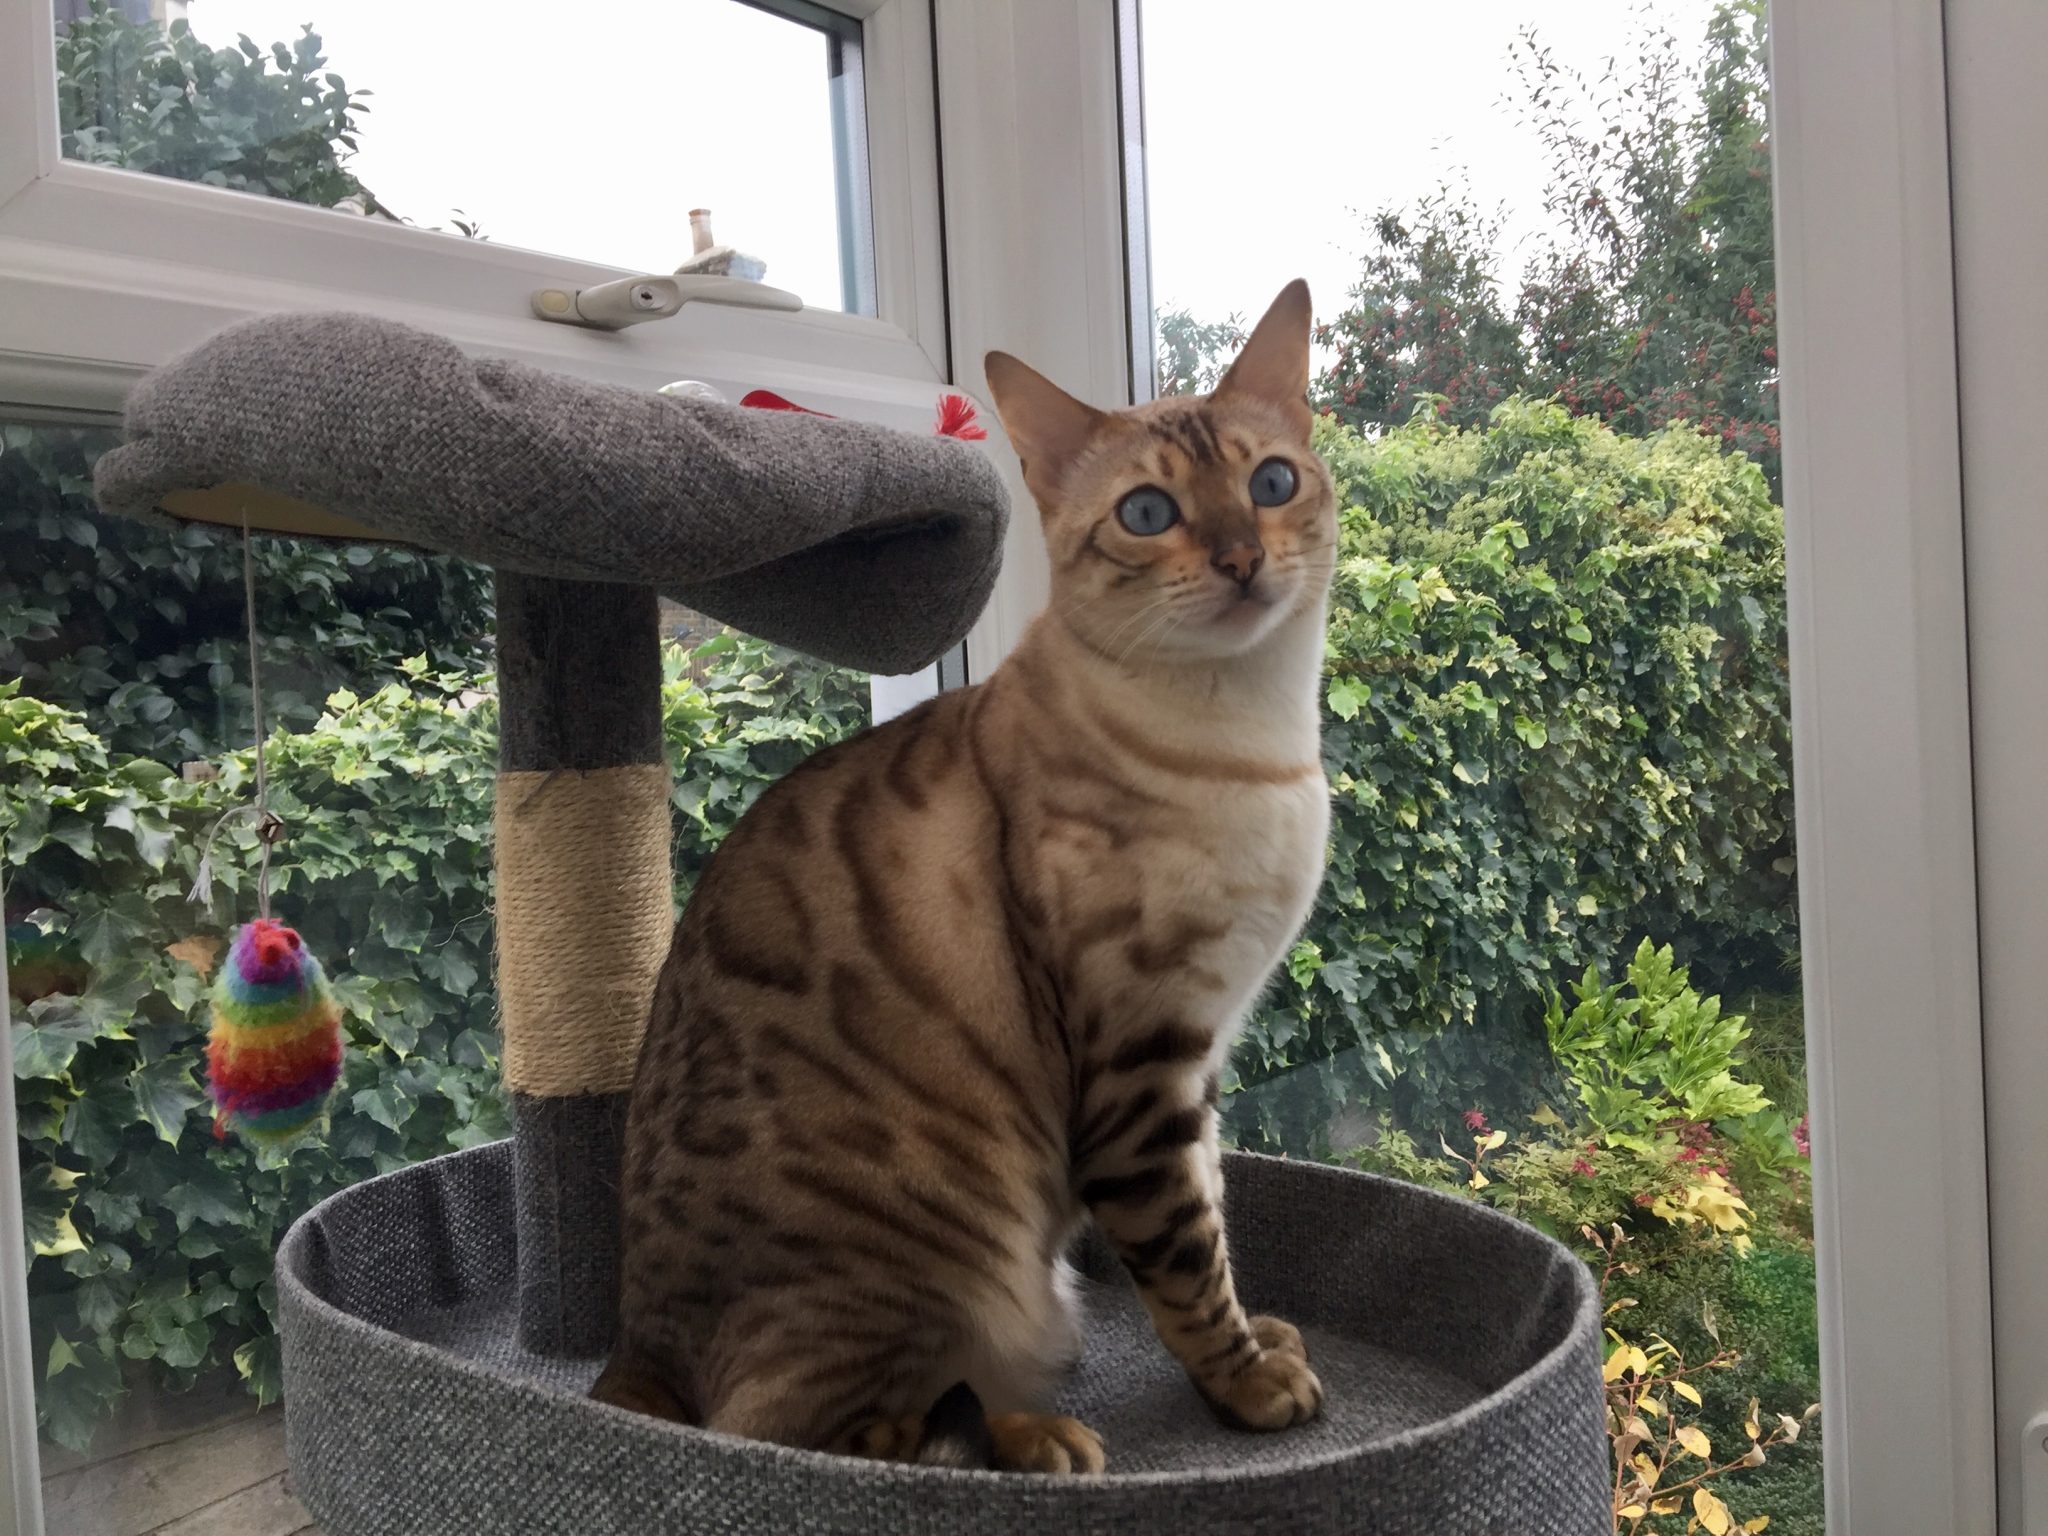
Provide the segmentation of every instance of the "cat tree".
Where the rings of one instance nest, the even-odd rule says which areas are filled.
[[[657,593],[823,659],[890,674],[923,667],[964,634],[992,587],[1006,515],[1002,486],[981,449],[848,422],[640,394],[463,354],[446,340],[358,316],[276,316],[234,327],[155,373],[130,398],[127,439],[96,472],[105,508],[328,538],[392,541],[490,563],[497,573],[502,741],[495,815],[503,1068],[514,1112],[512,1141],[432,1160],[334,1195],[291,1228],[277,1256],[288,1444],[294,1487],[330,1536],[712,1533],[932,1533],[1593,1536],[1610,1528],[1598,1299],[1588,1273],[1561,1245],[1483,1208],[1357,1173],[1238,1155],[1228,1159],[1227,1216],[1241,1295],[1302,1325],[1328,1397],[1321,1420],[1278,1436],[1236,1434],[1209,1417],[1103,1253],[1084,1248],[1088,1349],[1060,1404],[1104,1434],[1111,1474],[1071,1480],[905,1467],[787,1450],[641,1418],[584,1397],[609,1342],[618,1260],[617,1182],[626,1090],[671,921],[667,772],[660,728]]]

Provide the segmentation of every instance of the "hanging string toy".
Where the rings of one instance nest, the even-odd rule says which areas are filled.
[[[285,835],[286,825],[269,807],[252,554],[245,525],[243,555],[256,778],[255,803],[224,812],[208,834],[189,899],[210,909],[213,842],[230,821],[254,820],[260,855],[257,885],[258,917],[236,930],[211,992],[211,1024],[207,1052],[208,1089],[215,1108],[214,1133],[219,1139],[231,1128],[261,1147],[283,1147],[324,1125],[329,1099],[340,1076],[343,1051],[339,1007],[321,967],[295,930],[272,919],[269,886],[270,851]]]

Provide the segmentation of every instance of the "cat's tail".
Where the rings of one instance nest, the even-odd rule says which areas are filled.
[[[995,1465],[995,1445],[984,1406],[972,1387],[963,1380],[942,1394],[926,1415],[922,1440],[915,1459],[918,1464],[964,1469],[993,1469]]]

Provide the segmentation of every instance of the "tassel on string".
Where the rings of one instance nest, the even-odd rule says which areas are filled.
[[[934,434],[962,440],[985,440],[988,432],[978,423],[978,408],[972,399],[962,394],[949,392],[939,398]],[[769,390],[756,389],[743,396],[740,403],[743,407],[806,414],[832,419],[829,415],[797,404]]]
[[[252,542],[245,521],[243,562],[256,785],[254,803],[230,808],[215,821],[202,847],[189,900],[211,912],[215,842],[228,824],[252,820],[260,852],[257,879],[258,917],[234,931],[226,960],[211,990],[211,1023],[207,1053],[208,1092],[215,1106],[214,1135],[222,1139],[230,1127],[260,1146],[282,1149],[325,1123],[328,1102],[341,1075],[344,1048],[338,1003],[318,962],[294,930],[272,920],[269,881],[272,848],[286,836],[286,823],[270,809]]]

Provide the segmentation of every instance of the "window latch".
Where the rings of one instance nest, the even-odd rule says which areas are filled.
[[[804,304],[797,294],[754,281],[727,275],[635,275],[585,289],[549,288],[537,290],[530,296],[533,313],[542,320],[608,331],[675,316],[687,303],[698,302],[790,312],[801,310]]]

